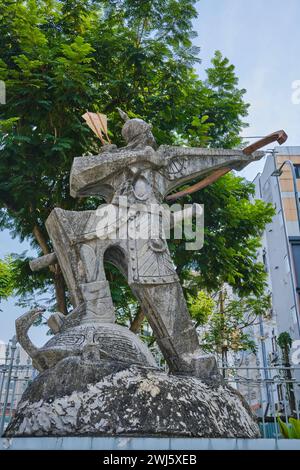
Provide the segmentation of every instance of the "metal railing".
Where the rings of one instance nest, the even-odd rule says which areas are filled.
[[[11,341],[5,347],[4,357],[0,357],[0,437],[14,414],[18,403],[27,386],[37,373],[32,364],[31,360],[27,355],[23,363],[21,360],[21,351],[17,344],[16,338],[14,336]]]
[[[267,438],[282,438],[277,419],[279,415],[287,424],[290,417],[300,418],[300,366],[287,367],[279,364],[270,364],[266,367],[262,366],[257,358],[253,360],[243,360],[235,359],[231,365],[227,364],[220,367],[226,382],[242,394],[257,417],[260,425],[262,437]],[[4,357],[0,357],[0,436],[2,434],[15,412],[18,403],[25,389],[37,374],[28,356],[21,360],[20,350],[14,337],[6,347]]]
[[[300,366],[288,366],[279,363],[273,364],[269,362],[267,366],[261,365],[258,358],[252,359],[252,361],[248,359],[244,360],[242,366],[236,358],[233,365],[226,365],[220,368],[227,383],[241,393],[258,419],[261,431],[262,437],[279,439],[283,437],[280,432],[278,421],[278,417],[288,425],[290,417],[300,419]]]

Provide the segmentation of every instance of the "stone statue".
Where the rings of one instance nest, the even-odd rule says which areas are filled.
[[[175,406],[158,428],[158,432],[193,436],[193,431],[187,431],[192,406],[199,412],[195,419],[196,435],[225,437],[227,431],[233,437],[257,436],[259,432],[250,411],[237,393],[229,390],[222,382],[213,356],[204,354],[200,349],[196,331],[188,312],[181,286],[169,253],[163,227],[159,220],[164,210],[153,213],[152,206],[160,208],[165,197],[178,187],[194,179],[211,179],[211,172],[221,175],[232,169],[240,170],[250,162],[262,158],[264,152],[255,152],[248,155],[243,150],[229,150],[163,146],[157,147],[150,125],[140,119],[129,119],[121,112],[125,122],[121,133],[127,145],[119,149],[114,145],[105,145],[99,155],[75,158],[71,169],[70,188],[72,197],[99,196],[107,201],[99,210],[78,212],[54,209],[47,220],[46,225],[55,252],[32,263],[32,268],[37,269],[58,261],[62,270],[74,309],[67,317],[57,313],[50,318],[49,325],[55,334],[43,348],[37,349],[30,341],[27,332],[38,312],[29,312],[17,320],[18,340],[33,359],[34,365],[41,373],[26,391],[16,416],[7,431],[7,435],[67,435],[71,433],[117,434],[136,432],[156,433],[157,418],[145,425],[143,413],[159,393],[161,402],[166,406],[168,389],[177,390],[172,399]],[[115,314],[104,266],[105,260],[114,264],[123,274],[145,313],[172,375],[161,375],[150,352],[137,336],[124,327],[115,324]],[[210,402],[212,390],[208,387],[219,388],[218,397],[209,412],[212,422],[214,406],[221,407],[235,396],[235,421],[230,424],[225,420],[218,432],[215,423],[202,432],[204,410],[202,400]],[[128,408],[133,398],[126,396],[127,383],[135,383],[140,392],[151,394],[151,400],[141,399],[140,408],[135,404],[136,413],[135,422],[129,411],[120,426],[121,415],[114,411],[121,398]],[[138,238],[134,236],[150,215],[158,222],[159,231],[154,235]],[[66,422],[61,413],[61,399],[73,402],[75,395],[82,405],[78,405],[73,420]],[[195,396],[187,406],[180,424],[173,419],[179,397],[184,388],[186,395]],[[97,232],[105,212],[115,208],[116,220],[101,238]],[[94,383],[104,395],[101,406],[91,399],[89,388]],[[89,415],[91,411],[86,400],[98,411],[97,420],[83,421],[78,414]],[[111,379],[110,399],[103,391]],[[122,383],[122,390],[115,383]],[[127,206],[124,212],[124,199]]]
[[[189,315],[177,274],[173,265],[163,233],[156,239],[134,239],[130,234],[135,232],[144,215],[133,213],[128,220],[128,236],[118,240],[118,232],[115,239],[99,239],[96,234],[96,227],[102,221],[95,211],[72,212],[55,209],[50,216],[46,225],[67,284],[74,306],[85,305],[85,315],[80,321],[86,323],[114,323],[115,319],[114,308],[104,270],[103,261],[107,259],[116,266],[125,276],[146,315],[171,372],[176,373],[186,373],[200,377],[204,377],[217,374],[214,357],[203,354],[200,350],[196,331]],[[170,191],[188,181],[204,175],[213,170],[224,167],[239,169],[251,161],[261,157],[262,153],[249,156],[245,156],[241,150],[213,150],[166,146],[161,146],[158,150],[149,124],[140,119],[130,119],[125,122],[121,133],[127,143],[126,147],[118,149],[113,145],[106,146],[99,155],[74,158],[70,179],[71,196],[75,197],[102,196],[120,212],[120,198],[126,197],[130,208],[141,202],[146,208],[154,204],[159,205]]]

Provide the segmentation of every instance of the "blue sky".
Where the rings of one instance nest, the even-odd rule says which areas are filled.
[[[235,66],[241,88],[247,88],[246,100],[251,105],[247,121],[251,126],[243,131],[243,136],[264,135],[283,128],[289,135],[287,145],[300,145],[299,123],[300,119],[300,104],[292,104],[292,83],[300,78],[300,62],[299,58],[300,30],[299,24],[300,14],[300,0],[230,0],[201,0],[198,4],[199,18],[193,23],[199,37],[194,41],[201,49],[200,55],[202,62],[197,68],[199,75],[204,78],[204,70],[208,67],[215,50],[220,50]],[[14,322],[16,317],[23,313],[23,310],[15,306],[15,299],[5,302],[1,302],[0,307],[0,340],[7,341],[14,333]],[[0,232],[0,258],[13,251],[19,253],[30,248],[27,242],[20,244],[17,239],[13,240],[7,231]],[[262,170],[263,161],[248,166],[241,174],[251,180]],[[31,336],[38,345],[45,341],[45,329],[33,328]]]
[[[203,71],[208,67],[215,50],[218,49],[235,65],[240,87],[248,90],[245,99],[251,105],[247,120],[251,127],[244,130],[243,135],[247,136],[264,135],[283,128],[287,133],[289,137],[286,145],[300,145],[300,132],[299,128],[300,114],[300,105],[292,104],[293,82],[300,79],[300,63],[299,56],[300,34],[299,22],[300,16],[300,0],[294,0],[233,0],[200,0],[198,4],[199,17],[195,23],[195,28],[198,34],[196,42],[201,49],[200,55],[202,62],[198,68],[200,76],[204,76]],[[243,173],[251,181],[262,168],[263,162],[249,165]]]

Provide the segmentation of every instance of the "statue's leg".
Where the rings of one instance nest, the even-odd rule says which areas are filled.
[[[51,239],[58,261],[63,273],[68,288],[75,313],[83,306],[85,312],[81,322],[91,322],[114,323],[115,319],[115,313],[110,291],[109,284],[106,278],[103,262],[104,254],[110,243],[110,240],[102,240],[93,236],[97,226],[98,219],[95,211],[87,211],[79,212],[67,211],[55,208],[51,213],[47,221],[47,229]],[[59,318],[55,318],[53,322],[53,332],[60,327]]]
[[[171,373],[180,374],[190,374],[202,378],[218,378],[219,374],[214,356],[203,353],[200,348],[196,330],[190,317],[179,281],[163,285],[135,285],[133,289],[141,304],[156,337],[159,346],[168,364]]]

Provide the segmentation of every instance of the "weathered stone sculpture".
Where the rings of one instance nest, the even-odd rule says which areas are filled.
[[[7,431],[6,435],[65,435],[162,434],[210,437],[254,437],[259,435],[258,428],[248,408],[239,394],[222,383],[214,357],[203,354],[200,349],[195,328],[189,316],[180,284],[168,250],[163,228],[153,237],[138,238],[133,235],[150,215],[155,218],[161,217],[160,211],[152,214],[152,205],[160,207],[165,197],[178,186],[193,179],[205,177],[214,170],[241,169],[251,161],[262,158],[262,151],[247,155],[240,150],[228,150],[162,146],[157,149],[150,125],[139,119],[132,119],[125,122],[122,133],[127,145],[120,149],[113,145],[104,146],[100,155],[75,158],[71,172],[70,183],[71,193],[73,197],[100,196],[106,198],[107,208],[114,207],[117,215],[116,223],[106,229],[106,236],[99,237],[99,231],[106,206],[102,206],[100,211],[71,212],[57,208],[49,216],[46,225],[56,253],[38,262],[40,267],[58,261],[64,275],[74,309],[67,317],[57,313],[50,319],[49,324],[55,334],[42,349],[36,349],[26,333],[37,313],[33,311],[17,320],[18,339],[31,356],[40,374],[25,392],[15,417]],[[138,337],[125,328],[115,324],[115,315],[108,282],[105,276],[104,261],[109,261],[123,273],[146,314],[170,371],[169,376],[158,369],[151,354]],[[124,199],[128,206],[124,212]],[[136,210],[140,203],[143,210]]]

